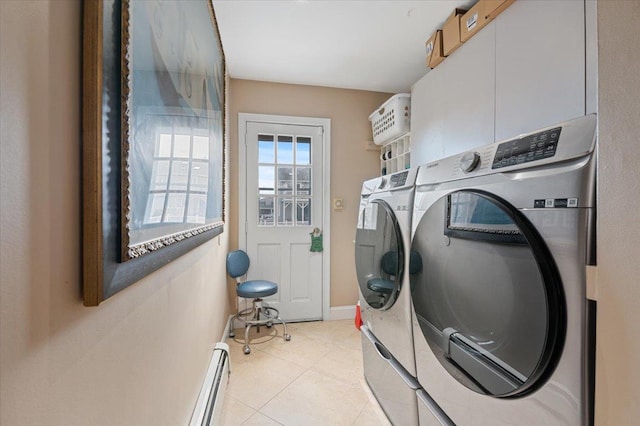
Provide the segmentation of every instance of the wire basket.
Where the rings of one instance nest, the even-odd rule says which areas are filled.
[[[376,145],[383,145],[392,140],[397,138],[410,131],[410,94],[405,93],[395,95],[388,100],[379,108],[369,116],[372,126],[373,140]]]

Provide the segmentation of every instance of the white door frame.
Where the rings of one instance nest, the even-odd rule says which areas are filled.
[[[238,165],[246,164],[246,130],[248,122],[275,124],[318,126],[323,127],[323,180],[322,184],[323,218],[323,240],[322,291],[322,317],[325,321],[330,319],[330,215],[331,211],[330,188],[330,157],[331,135],[331,120],[327,118],[301,117],[246,113],[238,113],[238,138],[239,154]],[[239,247],[246,250],[246,228],[247,224],[246,209],[246,168],[238,167],[239,187],[239,215],[238,238]]]

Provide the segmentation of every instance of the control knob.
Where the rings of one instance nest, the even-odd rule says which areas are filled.
[[[382,176],[380,183],[378,187],[379,189],[383,189],[385,186],[387,182],[387,179],[383,177]]]
[[[460,161],[459,167],[464,173],[468,173],[472,171],[476,168],[479,163],[480,157],[477,152],[466,152],[462,157]]]

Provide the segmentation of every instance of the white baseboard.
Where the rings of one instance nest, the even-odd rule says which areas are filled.
[[[330,308],[330,315],[329,320],[339,320],[354,319],[355,315],[355,305],[350,305],[348,306],[339,306]]]

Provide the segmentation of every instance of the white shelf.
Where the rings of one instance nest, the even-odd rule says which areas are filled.
[[[406,133],[398,138],[386,144],[380,149],[381,153],[380,157],[381,161],[380,169],[382,175],[390,174],[410,168],[411,164],[411,152],[410,133]]]

